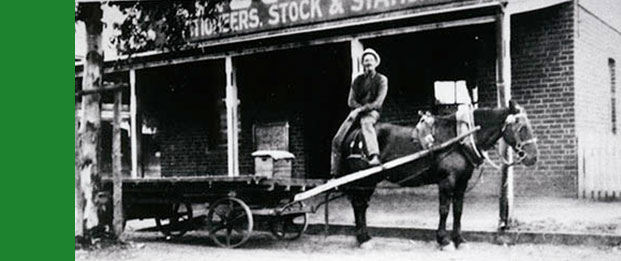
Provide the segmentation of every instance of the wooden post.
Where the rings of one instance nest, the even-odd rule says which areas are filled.
[[[83,232],[80,236],[90,237],[89,231],[101,225],[99,215],[102,211],[98,211],[100,205],[97,201],[98,192],[101,192],[101,181],[99,161],[101,119],[100,110],[100,94],[83,96],[82,100],[83,112],[78,137],[78,164],[80,191],[85,201],[84,210],[84,228]],[[104,57],[102,45],[102,34],[103,24],[101,20],[103,13],[100,3],[80,3],[81,12],[83,16],[86,28],[87,38],[87,51],[84,66],[83,87],[83,91],[96,90],[103,88],[103,65]]]
[[[123,220],[124,222],[123,213],[122,190],[122,172],[121,149],[121,118],[122,92],[121,90],[115,92],[114,105],[113,131],[112,142],[112,160],[113,182],[113,227],[115,235],[118,239],[123,231]]]
[[[510,19],[510,15],[503,10],[498,14],[496,23],[497,27],[497,71],[496,75],[497,79],[497,94],[499,107],[507,107],[511,98],[511,64],[510,47],[511,33],[510,29],[511,25]],[[513,202],[514,198],[513,191],[513,167],[504,165],[502,167],[500,190],[501,194],[499,198],[499,230],[504,230],[508,229],[511,223],[512,219]],[[505,142],[501,139],[500,150],[501,156],[509,160],[513,157],[512,152]]]
[[[139,106],[137,102],[137,90],[136,81],[135,70],[129,70],[130,88],[130,118],[131,136],[130,140],[131,152],[131,175],[133,178],[142,177],[142,171],[140,151],[140,145],[142,126],[140,119],[139,110]]]
[[[238,127],[238,92],[236,83],[235,68],[232,60],[232,56],[226,56],[225,61],[226,85],[226,99],[227,121],[227,152],[228,172],[228,176],[239,176]]]
[[[351,51],[352,71],[351,80],[353,81],[357,75],[361,74],[363,70],[362,67],[361,60],[361,56],[364,50],[364,47],[360,40],[356,38],[350,41]]]
[[[75,223],[75,234],[82,236],[84,228],[84,197],[82,193],[80,179],[80,174],[78,165],[79,161],[78,139],[79,123],[78,107],[79,105],[77,98],[75,101],[75,206],[76,210]]]

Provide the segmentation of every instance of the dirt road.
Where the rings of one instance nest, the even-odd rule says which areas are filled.
[[[388,261],[409,260],[528,260],[621,260],[621,250],[617,247],[589,247],[575,246],[529,245],[502,246],[486,243],[468,243],[468,248],[447,252],[438,250],[433,242],[412,241],[404,239],[384,238],[374,238],[374,249],[359,249],[354,242],[354,238],[347,236],[312,236],[306,235],[299,240],[288,242],[274,240],[270,234],[260,234],[253,236],[241,249],[223,249],[214,246],[204,232],[190,232],[180,240],[166,241],[156,232],[130,233],[129,238],[131,242],[130,247],[90,251],[79,250],[75,252],[75,260],[146,260],[150,261],[165,260],[180,260],[184,261],[199,260],[250,260],[257,261],[264,260],[268,261],[277,260],[295,261],[310,260],[336,260],[340,261],[355,260],[384,260]]]
[[[518,223],[513,226],[513,231],[544,232],[621,235],[621,201],[609,202],[601,202],[589,200],[568,198],[541,198],[515,197],[514,218]],[[378,191],[371,199],[367,217],[368,224],[374,226],[405,227],[436,229],[438,224],[438,201],[437,192],[433,191],[429,192],[424,190],[436,189],[432,186],[427,188],[418,188],[406,193],[387,192]],[[462,220],[462,229],[469,231],[496,231],[498,222],[498,199],[494,197],[474,197],[466,195]],[[347,199],[343,198],[330,203],[330,224],[354,225],[354,218],[351,205]],[[310,215],[310,223],[324,223],[324,213],[322,207],[316,214]],[[448,218],[447,225],[451,228],[452,218]],[[323,197],[318,197],[311,200],[320,201]],[[424,193],[411,193],[420,191]]]

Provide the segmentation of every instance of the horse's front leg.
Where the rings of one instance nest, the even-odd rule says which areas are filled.
[[[439,245],[441,249],[443,249],[448,246],[449,246],[451,242],[449,238],[448,234],[446,230],[446,222],[449,212],[453,191],[453,186],[451,181],[447,178],[438,183],[439,191],[439,214],[440,216],[438,229],[436,234],[436,238]]]
[[[454,245],[458,248],[466,242],[461,233],[461,219],[463,207],[463,203],[465,190],[465,186],[458,185],[453,195],[453,229],[451,237]]]
[[[372,194],[373,194],[373,190],[357,190],[351,192],[350,197],[351,203],[354,211],[356,232],[356,237],[357,241],[361,247],[371,239],[368,233],[367,229],[366,216],[366,212],[368,207],[368,203]]]

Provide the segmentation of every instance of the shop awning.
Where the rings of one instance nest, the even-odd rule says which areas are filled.
[[[516,14],[533,11],[549,7],[568,2],[571,2],[571,0],[510,0],[507,5],[505,11],[510,14]]]

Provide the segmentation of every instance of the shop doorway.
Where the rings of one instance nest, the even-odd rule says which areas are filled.
[[[275,122],[287,122],[289,126],[289,149],[295,156],[292,176],[300,178],[325,178],[329,176],[330,162],[330,144],[332,137],[347,114],[347,97],[350,85],[351,69],[349,44],[331,44],[264,53],[240,57],[235,60],[236,74],[240,103],[241,132],[240,143],[240,164],[242,173],[253,173],[253,165],[250,155],[254,149],[252,130],[254,125]]]
[[[478,96],[478,86],[494,82],[495,57],[494,40],[494,26],[490,24],[436,30],[362,40],[363,45],[367,48],[374,48],[383,58],[377,70],[389,77],[389,91],[382,116],[382,121],[410,125],[416,123],[418,110],[428,110],[438,114],[451,113],[462,100],[457,99],[447,102],[442,95],[448,93],[452,94],[460,91],[455,89],[449,90],[450,84],[439,84],[448,88],[438,88],[439,83],[455,82],[458,87],[465,83],[469,96]],[[479,97],[471,97],[473,102],[477,102]]]

